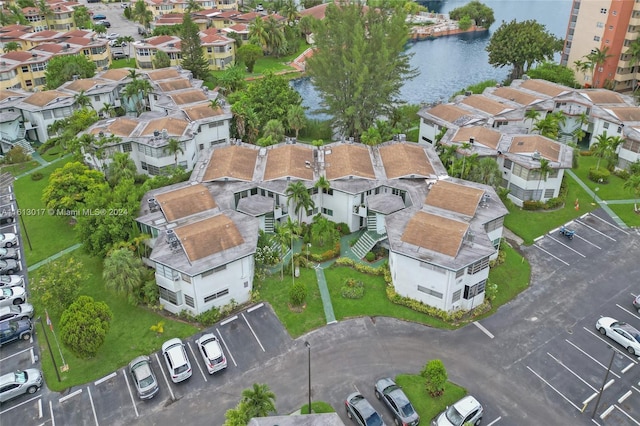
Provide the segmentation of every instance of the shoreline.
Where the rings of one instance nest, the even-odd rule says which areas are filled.
[[[411,30],[409,40],[411,42],[415,42],[427,40],[432,40],[436,38],[455,35],[488,31],[488,29],[474,25],[466,30],[462,30],[456,26],[452,25],[445,26],[425,26],[413,27]]]

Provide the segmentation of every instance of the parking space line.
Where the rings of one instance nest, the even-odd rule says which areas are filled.
[[[577,234],[575,234],[575,238],[576,237],[593,246],[597,248],[598,249],[602,250],[602,248],[586,239]]]
[[[635,365],[633,362],[628,365],[628,366],[621,370],[621,373],[625,373]]]
[[[118,374],[115,372],[112,373],[102,378],[95,381],[94,384],[96,386],[116,376]]]
[[[537,373],[532,369],[528,366],[526,368],[528,369],[535,375],[543,382],[553,390],[570,404],[577,410],[580,411],[579,407],[576,405],[568,398],[554,387]]]
[[[583,222],[579,221],[577,221],[577,222],[586,227],[609,239],[615,242],[616,242],[616,239],[594,228]]]
[[[13,357],[21,354],[25,352],[29,351],[33,349],[33,347],[31,347],[26,349],[25,349],[8,356],[4,358],[0,359],[0,363],[1,363]]]
[[[176,400],[175,396],[173,392],[169,382],[167,378],[157,353],[156,352],[155,356],[157,360],[159,368],[160,368],[163,376],[168,388],[171,395],[172,400]]]
[[[630,390],[629,390],[622,396],[618,399],[618,403],[620,403],[620,404],[630,396],[632,395],[632,391]]]
[[[134,397],[129,384],[127,375],[125,370],[122,371],[125,380],[127,389],[129,393],[134,409],[137,418],[139,415],[136,404],[135,403]]]
[[[495,336],[491,333],[483,326],[478,322],[474,320],[473,324],[489,337],[491,339],[495,338],[493,337]]]
[[[583,379],[576,373],[564,364],[563,362],[556,358],[554,356],[547,352],[547,355],[551,357],[554,360],[560,365],[570,372],[572,374],[578,379],[594,391],[598,390],[592,386],[586,381]]]
[[[500,416],[491,422],[487,424],[487,426],[491,426],[495,424],[496,423],[501,420],[501,416]]]
[[[600,392],[596,391],[584,401],[583,402],[583,412],[586,407],[588,403],[590,403],[599,393]]]
[[[42,418],[43,416],[43,412],[42,399],[39,399],[38,402],[38,407],[39,417],[37,418]],[[630,390],[629,392],[631,392]]]
[[[198,363],[198,358],[192,348],[189,342],[187,342],[187,346],[188,346],[196,364],[202,375],[206,383],[208,381],[201,367],[199,361]]]
[[[583,350],[573,343],[566,339],[565,340],[565,341],[596,363],[604,369],[607,370],[608,368]],[[622,377],[620,376],[613,371],[610,371],[610,373],[618,378]]]
[[[615,407],[616,406],[612,405],[603,412],[599,417],[604,420],[615,408]]]
[[[608,343],[600,333],[597,333],[593,332],[585,327],[583,327],[584,330],[596,337],[603,342],[608,344]],[[611,345],[610,345],[613,350],[626,357],[636,364],[639,362],[635,360],[624,352]],[[619,375],[618,378],[620,378]]]
[[[624,233],[625,235],[629,235],[629,233],[628,233],[618,226],[611,223],[603,219],[596,215],[592,214],[591,213],[591,217],[594,217],[598,219],[604,223],[614,228],[619,231]]]
[[[638,315],[635,313],[634,313],[618,304],[615,305],[618,307],[629,314],[636,318],[640,320],[640,315]]]
[[[249,312],[249,313],[254,311],[264,306],[264,303],[261,303],[257,305],[248,309],[247,312]]]
[[[83,390],[82,389],[78,389],[70,394],[60,398],[58,402],[62,403],[67,400],[74,396],[78,395],[78,394],[82,393]]]
[[[16,405],[3,411],[0,411],[0,415],[1,415],[10,411],[23,405],[42,397],[39,395],[34,397]]]
[[[31,347],[30,350],[30,352],[32,364],[35,364],[36,360],[35,358],[35,354],[33,350],[33,347]]]
[[[238,317],[237,315],[233,315],[235,316],[229,318],[225,320],[220,323],[221,326],[225,325],[237,319]]]
[[[94,418],[96,426],[99,426],[99,424],[96,412],[94,403],[92,397],[91,392],[89,387],[87,387],[88,394],[90,399],[90,402],[93,413]]]
[[[534,248],[535,247],[552,257],[561,262],[567,266],[570,266],[569,263],[568,263],[561,259],[555,256],[549,252],[534,244]]]
[[[55,426],[55,421],[53,409],[52,404],[52,400],[49,400],[49,408],[52,422],[52,426]]]
[[[231,357],[232,361],[237,368],[237,364],[232,354],[227,345],[220,332],[218,328],[216,328],[216,330],[229,356]]]
[[[263,351],[264,352],[266,352],[263,346],[257,336],[247,319],[244,314],[245,313],[241,313],[241,314],[255,338],[258,343]]]
[[[636,387],[632,385],[631,388],[639,393],[640,393],[640,390],[636,388]]]
[[[550,235],[549,238],[565,247],[583,257],[584,258],[586,258],[586,256],[574,249],[570,246],[566,244],[560,240]]]
[[[626,412],[616,405],[612,406],[614,407],[620,411],[621,413],[627,417],[633,422],[637,425],[640,426],[640,422],[639,422],[635,419],[632,417]]]

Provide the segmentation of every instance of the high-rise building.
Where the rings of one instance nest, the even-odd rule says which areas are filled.
[[[640,65],[640,0],[574,0],[569,19],[561,63],[576,71],[576,80],[588,87],[605,87],[621,92],[633,90],[638,84]],[[636,53],[635,58],[632,52]]]

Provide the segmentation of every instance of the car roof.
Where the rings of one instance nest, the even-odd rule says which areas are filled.
[[[217,358],[222,355],[222,350],[218,340],[213,334],[208,334],[201,337],[199,341],[202,346],[203,344],[207,356],[213,359]]]
[[[12,305],[8,306],[0,307],[0,315],[3,315],[7,313],[12,312],[18,313],[22,312],[21,308],[20,308],[16,305]]]
[[[468,395],[463,398],[454,404],[456,409],[463,417],[470,413],[473,410],[482,405],[472,396]]]
[[[137,362],[137,366],[133,371],[133,372],[139,380],[147,377],[151,375],[151,369],[148,360],[136,358],[140,360]]]
[[[14,320],[16,319],[8,321],[0,322],[0,328],[10,328],[12,324],[17,324],[18,330],[25,329],[29,329],[31,325],[31,321],[29,320]]]
[[[347,399],[365,418],[367,418],[376,411],[366,399],[361,394],[356,392],[350,395]]]

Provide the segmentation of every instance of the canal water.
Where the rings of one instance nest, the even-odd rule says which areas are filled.
[[[418,77],[406,82],[401,89],[400,99],[413,104],[429,103],[448,100],[452,94],[470,85],[489,79],[503,81],[509,74],[509,68],[496,68],[488,64],[488,54],[485,49],[489,41],[492,32],[498,28],[502,21],[533,19],[546,26],[547,30],[564,39],[572,2],[568,0],[485,0],[481,2],[493,9],[496,20],[488,32],[445,37],[417,42],[408,45],[407,53],[412,54],[411,65],[419,71]],[[301,94],[304,106],[308,108],[307,115],[311,118],[328,119],[329,117],[316,112],[320,98],[308,77],[291,81],[292,86]],[[469,0],[445,0],[421,2],[432,11],[446,13],[467,3]]]

